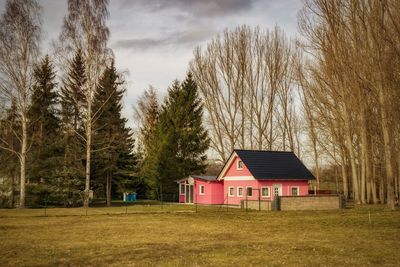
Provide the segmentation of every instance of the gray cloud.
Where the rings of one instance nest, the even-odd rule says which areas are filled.
[[[168,39],[166,38],[145,38],[141,39],[128,39],[120,40],[116,41],[113,45],[114,48],[119,49],[119,48],[126,49],[143,50],[147,50],[165,45]]]
[[[120,2],[120,9],[133,8],[147,8],[154,12],[166,10],[176,8],[183,12],[186,12],[196,16],[209,17],[220,16],[239,13],[240,12],[250,10],[253,6],[253,5],[257,0],[188,0],[171,0],[167,1],[163,0],[140,0],[132,1],[126,0]]]
[[[113,45],[113,48],[118,49],[148,50],[171,46],[176,46],[193,47],[203,41],[211,38],[214,34],[216,33],[207,29],[191,29],[191,30],[175,32],[168,34],[164,37],[128,39],[124,39],[116,41]]]

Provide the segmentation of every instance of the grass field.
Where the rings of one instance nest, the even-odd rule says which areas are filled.
[[[48,209],[46,218],[42,209],[16,210],[0,210],[0,266],[7,266],[165,266],[294,266],[400,266],[400,211],[389,211],[381,207],[362,207],[349,210],[316,212],[247,212],[237,209],[227,211],[223,208],[200,207],[195,214],[193,206],[181,205],[164,205],[162,210],[158,205],[137,205],[128,207],[126,215],[124,207],[100,208],[89,208],[87,217],[83,208],[59,209]]]

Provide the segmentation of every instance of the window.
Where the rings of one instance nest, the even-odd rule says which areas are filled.
[[[243,169],[243,162],[240,160],[238,160],[237,163],[237,169],[239,170]]]
[[[264,197],[270,197],[270,187],[262,187],[261,190],[261,196]]]
[[[273,186],[274,190],[273,188],[274,192],[274,196],[281,196],[282,194],[282,190],[281,192],[282,185],[280,184],[275,185]]]
[[[291,195],[294,196],[299,196],[299,187],[291,187]]]
[[[243,187],[237,187],[237,196],[239,197],[243,197]]]
[[[248,197],[252,197],[253,195],[253,191],[252,187],[247,187],[246,190],[247,188],[246,194]]]
[[[199,188],[199,193],[200,195],[204,195],[205,193],[205,186],[204,185],[200,185]]]
[[[185,195],[185,184],[181,183],[180,186],[180,195]]]
[[[228,187],[228,196],[233,197],[234,195],[234,187]]]

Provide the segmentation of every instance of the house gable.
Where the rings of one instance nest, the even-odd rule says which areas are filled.
[[[251,172],[250,171],[241,159],[237,154],[235,150],[231,155],[221,171],[217,177],[218,180],[255,180]],[[238,161],[242,161],[242,168],[238,168]]]

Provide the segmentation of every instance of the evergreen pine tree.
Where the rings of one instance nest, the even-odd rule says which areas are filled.
[[[61,89],[62,120],[65,127],[70,129],[68,130],[78,131],[81,126],[82,115],[82,111],[84,107],[84,102],[85,96],[83,92],[83,87],[86,81],[85,66],[81,51],[79,49],[75,55],[71,63],[66,76],[64,80],[64,85]]]
[[[205,160],[207,159],[206,152],[209,146],[209,140],[207,132],[202,123],[203,121],[203,105],[198,93],[198,89],[191,73],[189,72],[181,87],[180,95],[176,104],[170,106],[172,107],[170,111],[178,137],[178,153],[177,157],[181,166],[183,178],[191,174],[200,174],[204,172],[206,167]]]
[[[152,152],[152,156],[148,159],[154,170],[153,187],[153,189],[155,184],[159,197],[162,192],[164,199],[168,198],[171,199],[173,195],[177,195],[177,191],[176,180],[189,176],[191,174],[201,174],[205,169],[206,151],[209,145],[209,141],[207,133],[202,124],[203,106],[199,97],[197,86],[193,79],[192,74],[189,72],[185,80],[181,85],[178,81],[175,81],[168,91],[168,95],[163,105],[161,113],[159,117],[156,136],[157,144]]]
[[[83,93],[83,87],[86,81],[85,66],[81,51],[77,50],[72,60],[63,81],[63,86],[60,93],[61,111],[61,117],[63,133],[63,142],[64,150],[63,169],[58,180],[60,191],[60,197],[64,198],[64,205],[77,205],[83,196],[81,193],[84,188],[84,177],[85,173],[84,166],[84,142],[80,136],[83,136],[83,131],[82,114],[85,109],[85,97]]]
[[[94,118],[93,155],[93,182],[98,185],[104,185],[106,194],[107,204],[110,207],[113,189],[113,184],[118,185],[118,191],[128,190],[133,181],[133,174],[135,169],[136,161],[135,157],[133,153],[134,142],[131,131],[126,125],[127,119],[121,117],[122,105],[122,100],[125,90],[121,88],[122,83],[113,62],[110,67],[107,67],[102,76],[95,98],[93,110],[97,111]]]
[[[3,180],[3,182],[0,186],[0,207],[8,207],[13,208],[15,205],[15,195],[16,187],[18,183],[19,171],[19,164],[18,159],[16,154],[6,150],[0,149],[0,176]],[[20,142],[15,135],[14,132],[18,132],[20,125],[17,113],[16,103],[17,102],[13,101],[10,108],[6,112],[5,117],[0,120],[0,136],[1,140],[5,141],[14,151],[19,151]]]
[[[59,141],[60,123],[56,106],[58,102],[58,96],[56,92],[55,71],[47,55],[34,70],[34,81],[32,97],[32,103],[29,110],[28,116],[30,123],[29,131],[32,144],[29,152],[28,163],[28,171],[27,175],[29,183],[43,183],[51,178],[54,174],[55,170],[59,167],[60,149]]]

